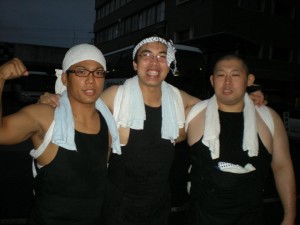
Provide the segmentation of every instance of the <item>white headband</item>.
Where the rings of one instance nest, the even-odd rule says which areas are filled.
[[[102,53],[96,46],[89,44],[80,44],[74,46],[67,51],[63,60],[62,66],[62,70],[56,69],[56,74],[57,78],[55,86],[55,92],[61,94],[66,88],[63,84],[61,80],[61,74],[67,70],[73,65],[79,62],[87,60],[91,60],[95,61],[99,63],[103,66],[104,70],[106,70],[106,61]]]
[[[163,38],[154,36],[155,37],[151,37],[143,39],[142,41],[137,44],[133,50],[133,56],[132,54],[133,60],[135,57],[137,52],[142,45],[149,43],[156,42],[160,42],[166,45],[167,47],[167,62],[168,66],[174,74],[176,73],[177,69],[176,64],[176,60],[175,56],[176,50],[173,44],[172,40],[167,41],[164,39]],[[173,61],[174,63],[174,68],[171,68],[170,66]]]

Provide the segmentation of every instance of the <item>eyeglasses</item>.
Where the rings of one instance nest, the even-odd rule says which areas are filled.
[[[148,52],[144,52],[140,54],[137,56],[142,57],[140,58],[146,61],[149,61],[154,59],[155,57],[158,61],[159,62],[166,62],[167,60],[167,55],[165,54],[155,55],[152,53]]]
[[[93,77],[98,78],[105,78],[106,74],[106,71],[99,69],[93,71],[89,71],[91,70],[80,68],[82,69],[68,70],[66,72],[67,74],[74,73],[76,76],[81,77],[88,77],[91,72],[93,75]]]

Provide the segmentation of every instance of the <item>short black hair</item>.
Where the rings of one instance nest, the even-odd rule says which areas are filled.
[[[247,75],[249,75],[249,69],[247,64],[245,60],[245,58],[244,60],[241,56],[234,54],[229,54],[222,56],[218,59],[214,65],[213,69],[213,73],[215,73],[216,68],[217,64],[221,61],[228,60],[237,60],[241,62],[242,62],[242,66],[243,66],[245,70]]]

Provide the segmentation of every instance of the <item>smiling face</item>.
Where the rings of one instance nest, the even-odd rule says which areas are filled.
[[[167,64],[167,61],[162,59],[167,55],[167,46],[159,42],[151,42],[141,46],[137,53],[137,61],[133,62],[133,66],[136,71],[139,79],[140,86],[159,87],[166,77],[169,71],[169,68]],[[155,57],[143,57],[143,55],[148,55],[144,53],[149,53]]]
[[[69,100],[72,101],[74,100],[86,104],[94,104],[101,94],[103,89],[105,78],[95,78],[91,72],[87,77],[80,77],[73,73],[68,74],[68,75],[64,73],[62,79],[62,80],[68,91]],[[86,69],[90,71],[103,70],[103,66],[99,63],[95,61],[91,60],[86,60],[75,64],[70,67],[69,70]]]
[[[233,112],[241,112],[244,106],[244,95],[246,92],[246,88],[251,85],[254,81],[254,76],[251,74],[248,75],[247,69],[242,61],[236,58],[230,59],[225,59],[218,62],[217,63],[214,70],[214,74],[210,78],[211,83],[214,88],[215,94],[217,98],[218,105],[220,110],[224,111]]]

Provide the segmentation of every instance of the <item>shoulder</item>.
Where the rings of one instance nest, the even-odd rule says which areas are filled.
[[[275,133],[277,132],[275,131],[281,130],[285,132],[286,131],[284,126],[283,121],[280,115],[273,109],[269,107],[268,108],[272,116],[274,123]]]
[[[54,113],[55,108],[49,105],[45,104],[33,104],[26,106],[20,110],[20,112],[27,113],[31,115],[35,115],[38,114],[42,117],[46,114],[46,115],[49,114]],[[43,114],[44,112],[45,114]]]
[[[266,122],[267,119],[272,119],[274,124],[275,123],[278,121],[281,121],[281,117],[280,116],[275,110],[270,107],[266,106],[258,106],[260,107],[256,107],[256,109],[259,114],[263,119]]]
[[[20,110],[20,113],[26,115],[36,121],[52,121],[54,117],[54,114],[55,108],[49,105],[43,104],[33,104],[25,107]]]
[[[200,101],[200,99],[194,96],[193,96],[182,90],[180,90],[178,89],[183,101],[183,103],[185,107],[185,109],[194,105]]]
[[[107,88],[102,92],[102,95],[101,98],[104,94],[104,96],[108,94],[115,93],[116,93],[118,89],[120,86],[121,85],[113,85]]]
[[[281,117],[275,110],[267,106],[260,106],[262,107],[258,107],[260,115],[264,121],[271,129],[270,124],[273,126],[273,135],[277,133],[277,134],[280,133],[285,132],[285,129],[282,118]],[[267,115],[266,116],[266,111],[269,114]]]
[[[121,85],[113,85],[103,91],[100,97],[103,101],[108,107],[112,112],[114,101],[114,99],[118,90]]]
[[[205,115],[205,110],[207,106],[208,100],[203,100],[205,101],[201,101],[190,107],[186,110],[186,122],[185,127],[186,125],[186,130],[187,130],[189,126],[191,121],[196,119],[199,118],[203,119],[203,116],[200,115]]]

